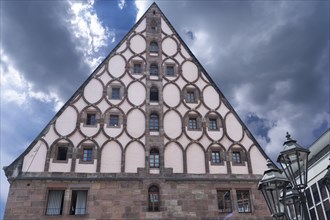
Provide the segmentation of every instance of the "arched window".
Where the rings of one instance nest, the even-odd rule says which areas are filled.
[[[149,48],[150,52],[157,53],[158,53],[159,48],[157,42],[153,41],[150,43],[150,50]]]
[[[159,114],[153,113],[150,115],[149,128],[152,131],[158,131],[159,129],[159,119],[158,115]]]
[[[148,198],[149,196],[148,203],[148,210],[151,211],[159,211],[159,190],[157,186],[151,186],[148,191]]]
[[[153,102],[158,102],[159,98],[158,89],[157,87],[151,87],[150,92],[150,101]]]
[[[150,168],[159,168],[159,151],[156,149],[151,149],[149,158],[149,162]]]
[[[151,64],[150,67],[150,75],[153,76],[158,76],[158,65],[156,64]]]

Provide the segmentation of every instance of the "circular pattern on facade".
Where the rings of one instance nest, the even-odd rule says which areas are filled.
[[[164,104],[170,107],[177,107],[179,104],[180,106],[181,98],[180,100],[181,92],[178,86],[172,83],[167,83],[163,88],[163,96]]]
[[[116,55],[112,57],[111,57],[108,63],[108,70],[111,75],[115,78],[118,78],[122,76],[125,72],[126,63],[125,59],[121,56],[120,55]]]
[[[141,53],[146,50],[146,40],[140,35],[134,35],[130,40],[130,47],[132,50],[134,52],[138,54]]]
[[[210,109],[217,109],[220,105],[220,98],[218,93],[214,88],[213,86],[209,85],[204,88],[202,94],[203,92],[203,99],[205,106],[209,108]]]
[[[197,80],[199,75],[198,72],[198,70],[197,65],[190,61],[187,61],[183,63],[182,68],[182,75],[185,80],[189,82],[193,82]]]
[[[169,37],[165,38],[162,42],[162,47],[163,53],[164,53],[168,56],[172,56],[176,54],[177,52],[178,47],[177,42],[172,38]]]
[[[138,109],[133,109],[127,113],[127,125],[126,129],[127,133],[130,137],[137,138],[139,138],[143,136],[145,132],[146,126],[145,124],[146,120],[145,115],[142,110]]]
[[[101,100],[103,93],[103,86],[101,82],[99,80],[95,79],[91,79],[85,87],[84,90],[83,94],[85,99],[88,103],[93,104],[98,102]]]
[[[68,106],[57,119],[54,127],[57,133],[61,135],[62,136],[67,136],[70,134],[75,130],[78,117],[78,114],[74,107]]]
[[[242,139],[243,137],[243,129],[242,127],[235,116],[234,117],[233,113],[228,113],[225,118],[225,120],[226,130],[229,138],[234,141],[238,141]]]
[[[133,105],[138,106],[142,105],[145,101],[146,97],[146,89],[144,85],[140,82],[136,81],[134,82],[129,84],[127,89],[128,101],[133,104]]]
[[[163,118],[164,130],[165,135],[171,139],[175,139],[181,136],[182,132],[182,118],[178,112],[174,110],[170,110],[165,113]]]

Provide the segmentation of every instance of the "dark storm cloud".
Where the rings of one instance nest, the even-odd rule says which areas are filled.
[[[323,1],[295,2],[281,1],[277,2],[271,1],[264,2],[260,1],[239,2],[205,1],[181,2],[175,7],[167,2],[159,1],[160,7],[186,42],[194,51],[196,56],[243,119],[256,137],[264,140],[263,148],[273,148],[277,138],[283,140],[287,128],[302,145],[309,146],[329,125],[329,44],[329,2]],[[208,42],[201,47],[195,46],[201,44],[197,36],[200,31],[207,33]],[[185,34],[191,30],[195,37],[193,41]],[[208,43],[212,49],[211,55],[207,54]],[[281,145],[277,145],[277,152],[281,149]],[[274,158],[274,151],[270,156]]]
[[[48,94],[51,91],[57,93],[59,97],[65,99],[71,96],[81,83],[88,73],[90,73],[90,69],[83,60],[82,52],[77,50],[76,47],[80,42],[74,41],[65,23],[69,16],[69,4],[65,1],[5,1],[1,3],[1,22],[2,48],[18,70],[28,81],[33,83],[34,90],[44,92]]]

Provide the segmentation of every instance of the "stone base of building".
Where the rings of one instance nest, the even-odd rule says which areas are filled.
[[[16,180],[12,182],[9,193],[5,213],[5,219],[68,219],[94,219],[178,219],[186,220],[194,219],[240,220],[243,219],[272,219],[262,195],[257,189],[257,181],[240,181],[188,180],[171,180],[152,178],[137,180],[113,180],[109,181],[103,180],[86,181],[64,180]],[[49,190],[64,190],[63,208],[60,215],[47,215],[47,203]],[[73,190],[87,190],[87,197],[86,214],[82,215],[70,215],[70,209]],[[219,211],[217,190],[230,190],[230,195],[232,208],[232,212],[228,213],[223,213]],[[153,185],[159,187],[159,211],[149,211],[148,206],[148,188]],[[249,192],[250,206],[250,212],[242,213],[239,212],[236,192],[240,190],[246,190]]]

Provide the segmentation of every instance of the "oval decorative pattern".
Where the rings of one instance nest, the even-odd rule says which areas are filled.
[[[109,61],[108,68],[108,70],[112,76],[113,75],[116,79],[117,78],[123,75],[125,71],[125,67],[126,63],[123,57],[118,55],[114,55]]]

